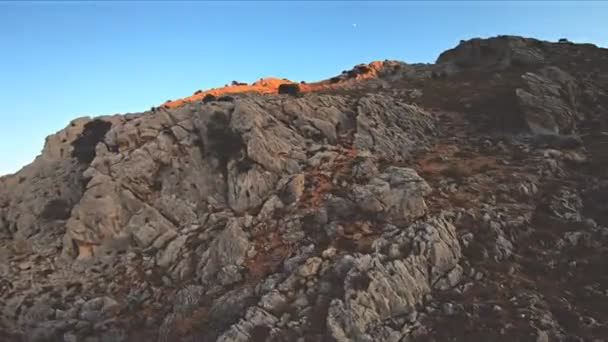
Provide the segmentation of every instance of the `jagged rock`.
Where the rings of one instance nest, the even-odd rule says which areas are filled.
[[[217,339],[218,342],[239,341],[245,342],[249,340],[252,331],[261,327],[269,328],[278,322],[279,319],[262,309],[257,307],[252,307],[246,311],[244,319],[241,319],[238,323],[234,325]]]
[[[284,204],[278,196],[273,195],[264,203],[258,214],[256,218],[260,221],[266,221],[272,218],[274,212],[283,208]]]
[[[451,63],[461,68],[482,67],[489,67],[503,69],[513,66],[523,66],[536,65],[542,63],[545,58],[543,52],[536,47],[535,40],[511,36],[499,36],[491,39],[483,39],[477,38],[466,41],[462,41],[456,48],[443,52],[437,60],[437,63]]]
[[[423,196],[431,192],[430,187],[414,170],[410,169],[395,167],[389,167],[380,175],[370,180],[368,184],[363,186],[357,185],[353,189],[355,201],[363,211],[374,214],[382,213],[386,213],[388,218],[396,221],[409,220],[422,216],[426,211],[426,205]]]
[[[285,260],[283,267],[288,273],[292,273],[298,270],[301,264],[305,264],[305,262],[312,254],[314,250],[314,245],[309,245],[307,246],[301,247],[297,254],[289,259]],[[311,259],[311,263],[312,263],[311,267],[318,267],[314,265],[319,261],[316,259]]]
[[[263,203],[264,199],[268,197],[275,184],[277,177],[271,173],[263,170],[255,164],[253,167],[244,173],[239,173],[237,166],[230,166],[228,177],[228,198],[231,208],[238,212],[243,212],[251,208],[255,208]]]
[[[274,95],[281,80],[266,80],[242,89],[262,89],[263,94],[220,89],[163,105],[143,113],[78,119],[47,139],[41,156],[17,173],[0,179],[0,341],[131,341],[158,337],[158,341],[313,341],[331,338],[338,341],[481,340],[603,339],[601,321],[605,315],[606,279],[603,275],[608,242],[605,159],[608,55],[604,49],[581,44],[553,44],[514,36],[464,42],[441,56],[437,65],[389,61],[360,65],[327,82],[300,85],[299,96]]]
[[[495,247],[495,254],[497,259],[502,260],[509,258],[513,253],[513,244],[507,239],[502,235],[500,235],[496,238]]]
[[[463,274],[463,270],[460,265],[456,265],[455,267],[444,276],[436,281],[433,287],[440,290],[447,290],[456,286],[461,281]],[[481,275],[480,273],[477,274]]]
[[[551,213],[557,217],[565,220],[578,222],[582,221],[580,212],[583,207],[583,202],[580,196],[574,191],[564,188],[558,188],[552,196],[548,200],[547,206]]]
[[[272,313],[277,314],[283,310],[287,303],[287,299],[277,290],[273,290],[267,294],[262,297],[260,301],[260,305],[263,309],[267,310]]]
[[[31,164],[25,167],[16,176],[0,178],[0,202],[4,202],[0,206],[1,230],[8,231],[9,235],[25,238],[32,242],[34,248],[54,243],[64,232],[63,228],[64,222],[75,203],[77,203],[82,193],[81,175],[83,166],[69,156],[73,149],[71,144],[82,132],[86,123],[90,121],[90,118],[81,118],[72,121],[67,128],[47,138],[41,156]]]
[[[298,270],[298,274],[303,277],[307,277],[315,275],[317,273],[322,262],[322,259],[318,257],[314,257],[306,260],[306,261]]]
[[[355,134],[354,146],[358,149],[371,152],[373,154],[396,160],[401,160],[406,158],[422,143],[430,141],[436,132],[433,119],[430,114],[418,107],[398,102],[394,104],[388,105],[387,99],[381,96],[367,96],[359,101],[357,112],[357,130]]]
[[[174,310],[177,312],[187,312],[191,311],[198,306],[204,293],[204,288],[200,286],[194,285],[189,285],[182,289],[175,295]]]
[[[357,209],[356,205],[353,201],[343,198],[339,197],[329,196],[326,201],[325,208],[325,212],[327,219],[332,221],[338,219],[343,219],[351,216],[355,213]]]
[[[200,278],[203,284],[211,285],[213,281],[216,277],[228,277],[225,279],[239,280],[228,275],[234,275],[235,270],[238,273],[238,267],[244,262],[250,243],[245,233],[241,227],[239,220],[234,219],[229,221],[225,229],[216,237],[207,251],[202,256],[197,269],[197,274]],[[231,267],[227,266],[235,266],[237,268]]]
[[[187,236],[179,236],[170,243],[168,245],[163,252],[159,256],[157,260],[157,264],[162,267],[166,268],[175,264],[179,257],[182,249],[186,245]]]
[[[247,310],[252,305],[254,305],[257,298],[254,293],[251,287],[246,286],[244,287],[235,289],[227,292],[215,301],[209,310],[208,316],[211,322],[214,322],[214,327],[203,334],[204,339],[214,340],[218,338],[218,336],[226,331],[228,327],[239,319]]]
[[[291,177],[282,192],[282,202],[289,204],[289,203],[293,203],[299,201],[305,189],[305,174],[298,174],[292,177]]]
[[[439,219],[424,223],[412,225],[408,229],[411,233],[405,232],[396,237],[385,240],[376,247],[377,251],[384,250],[391,240],[406,244],[416,243],[407,236],[427,236],[428,248],[414,249],[408,245],[410,253],[392,261],[384,261],[379,255],[366,255],[356,259],[346,278],[344,287],[345,293],[344,298],[332,300],[327,321],[329,331],[337,341],[371,341],[393,334],[388,327],[382,326],[382,322],[388,319],[414,312],[415,308],[430,291],[434,283],[455,267],[460,257],[460,248],[453,226],[445,220]],[[394,336],[399,340],[402,336],[398,334]]]
[[[576,94],[576,86],[574,78],[557,67],[547,67],[540,70],[538,74],[532,73],[527,73],[522,76],[525,83],[525,88],[517,88],[516,93],[519,104],[522,108],[525,120],[529,128],[533,133],[542,134],[552,134],[569,133],[573,131],[576,126],[575,121],[581,118],[577,111]]]
[[[157,237],[166,233],[169,231],[175,231],[175,227],[164,217],[156,210],[148,206],[144,206],[139,212],[133,215],[127,224],[127,229],[133,232],[134,240],[142,247],[148,247]]]
[[[374,162],[369,158],[362,157],[358,161],[352,168],[352,176],[358,179],[368,179],[378,174],[378,170]]]

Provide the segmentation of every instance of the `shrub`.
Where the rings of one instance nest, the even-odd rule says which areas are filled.
[[[224,102],[230,102],[234,101],[234,98],[230,96],[222,96],[218,98],[217,101]]]
[[[372,70],[369,66],[362,64],[364,65],[359,65],[355,66],[354,70],[356,74],[365,74],[371,72]]]
[[[298,84],[292,83],[284,83],[286,84],[281,84],[278,89],[278,93],[281,94],[287,94],[293,96],[297,96],[300,92],[300,88]]]
[[[216,96],[215,96],[211,94],[208,94],[204,96],[202,101],[204,102],[202,103],[206,103],[210,102],[215,101],[217,100]]]

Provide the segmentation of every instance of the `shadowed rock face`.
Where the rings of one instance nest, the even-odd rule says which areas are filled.
[[[76,119],[63,130],[49,137],[40,156],[17,173],[0,180],[0,340],[22,341],[297,341],[568,340],[606,337],[608,279],[604,271],[608,259],[605,203],[607,114],[608,52],[590,45],[556,44],[517,37],[468,40],[439,56],[437,65],[413,65],[391,61],[360,65],[328,81],[297,85],[281,80],[268,79],[195,94],[145,113]],[[281,96],[280,83],[299,87],[298,96]]]
[[[511,67],[523,67],[543,64],[545,57],[542,47],[543,43],[537,40],[511,36],[499,36],[499,37],[487,39],[474,39],[466,41],[462,41],[458,47],[444,52],[437,58],[437,63],[452,63],[459,67],[466,68],[484,68],[496,70],[505,69]]]
[[[85,124],[84,129],[80,136],[72,143],[73,148],[72,153],[72,157],[76,158],[80,162],[84,164],[89,164],[95,157],[95,149],[98,143],[102,142],[106,133],[110,130],[112,123],[100,120],[94,120]]]

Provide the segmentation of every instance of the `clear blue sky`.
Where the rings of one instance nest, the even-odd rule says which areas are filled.
[[[551,40],[566,37],[574,41],[591,42],[604,47],[608,42],[608,3],[599,1],[586,3],[578,2],[404,2],[209,2],[0,2],[0,170],[0,174],[13,172],[32,160],[40,152],[46,136],[62,128],[74,117],[143,111],[166,100],[187,96],[196,90],[219,86],[234,80],[250,82],[264,76],[275,76],[310,81],[330,77],[358,63],[387,59],[397,59],[409,62],[433,62],[440,52],[456,45],[460,39],[507,34],[530,36]]]

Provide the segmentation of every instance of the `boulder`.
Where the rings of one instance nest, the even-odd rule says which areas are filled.
[[[536,134],[566,134],[574,132],[576,128],[576,121],[582,117],[577,111],[576,94],[577,87],[573,77],[556,67],[545,67],[537,73],[527,73],[522,76],[524,83],[524,87],[516,89],[516,96],[525,121],[530,131]]]
[[[373,178],[366,185],[355,185],[353,189],[354,200],[362,211],[367,213],[374,214],[384,213],[386,219],[398,222],[411,220],[420,217],[426,213],[426,206],[423,196],[427,195],[431,190],[430,186],[414,170],[405,168],[395,167],[389,167],[381,174]]]

